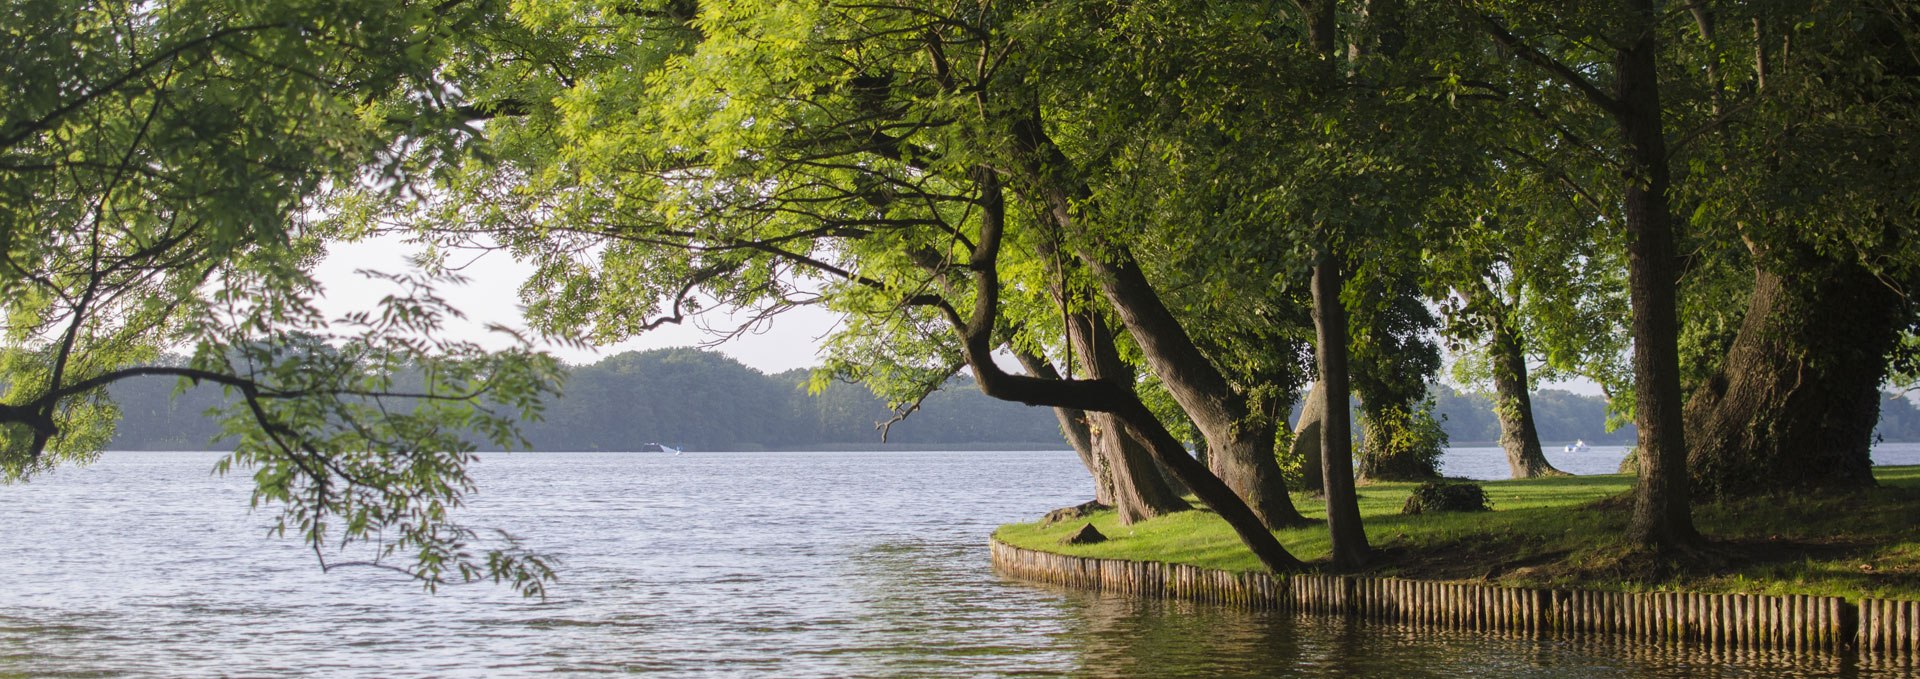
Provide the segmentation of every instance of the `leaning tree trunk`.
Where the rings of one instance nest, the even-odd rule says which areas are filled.
[[[1812,255],[1777,269],[1796,273],[1778,274],[1758,266],[1746,316],[1720,369],[1695,391],[1687,405],[1688,465],[1694,490],[1712,498],[1820,488],[1859,488],[1873,485],[1870,453],[1888,357],[1897,345],[1907,310],[1899,293],[1854,263],[1806,262]]]
[[[1090,474],[1095,486],[1095,502],[1109,507],[1116,506],[1115,491],[1115,474],[1107,459],[1095,449],[1092,439],[1092,429],[1086,412],[1067,408],[1052,408],[1064,435]]]
[[[1103,256],[1084,251],[1081,258],[1089,264],[1100,288],[1153,371],[1207,440],[1209,469],[1244,499],[1269,528],[1276,529],[1308,524],[1291,503],[1274,451],[1274,422],[1255,413],[1197,347],[1171,312],[1166,308],[1141,271],[1124,251]]]
[[[1128,524],[1166,514],[1192,509],[1139,439],[1123,432],[1124,428],[1112,415],[1055,408],[1056,415],[1096,480],[1097,500],[1115,508],[1121,523]],[[1079,357],[1089,377],[1110,382],[1120,388],[1133,389],[1134,371],[1119,355],[1110,330],[1095,314],[1078,312],[1064,319],[1068,343]],[[1019,359],[1031,375],[1059,380],[1061,373],[1042,357],[1019,351]],[[1051,292],[1064,304],[1065,291],[1057,286]],[[1054,253],[1048,244],[1041,253],[1049,261]]]
[[[1532,410],[1526,362],[1521,338],[1508,319],[1495,315],[1490,350],[1495,391],[1495,411],[1500,427],[1500,445],[1506,454],[1512,478],[1520,479],[1568,475],[1550,464],[1543,454]]]
[[[1137,437],[1123,432],[1123,425],[1110,414],[1094,414],[1090,421],[1094,431],[1094,450],[1111,471],[1114,484],[1115,505],[1123,524],[1192,509],[1167,482],[1159,466]],[[1093,314],[1081,313],[1067,319],[1068,340],[1075,348],[1090,378],[1106,381],[1131,392],[1136,381],[1134,369],[1121,358],[1113,337],[1103,320]]]
[[[1228,486],[1187,453],[1132,390],[1105,380],[1053,380],[1011,375],[999,367],[994,354],[1000,300],[998,257],[1006,224],[1004,194],[997,171],[983,166],[975,169],[974,176],[980,188],[980,231],[967,266],[974,274],[973,306],[970,315],[944,302],[932,302],[959,339],[963,356],[975,374],[975,385],[984,393],[995,398],[1050,407],[1064,407],[1117,414],[1137,439],[1144,441],[1153,457],[1233,529],[1264,566],[1278,573],[1299,571],[1305,565],[1284,548],[1253,511]]]
[[[1303,491],[1318,496],[1324,492],[1324,482],[1322,468],[1322,428],[1326,405],[1325,392],[1321,382],[1316,381],[1304,404],[1295,431],[1289,455],[1299,461]]]
[[[1092,413],[1090,419],[1094,447],[1112,470],[1114,481],[1114,506],[1122,524],[1128,524],[1166,514],[1192,508],[1175,493],[1162,476],[1159,466],[1145,444],[1116,416],[1110,413]]]
[[[1275,454],[1275,424],[1255,410],[1197,346],[1177,317],[1168,309],[1129,251],[1119,244],[1105,243],[1098,247],[1084,247],[1076,253],[1093,274],[1094,281],[1151,370],[1206,439],[1210,469],[1240,496],[1270,530],[1311,523],[1292,505]],[[1091,194],[1085,184],[1068,171],[1072,163],[1046,133],[1036,115],[1016,122],[1015,132],[1032,176],[1037,180],[1050,217],[1067,235],[1080,232],[1075,223],[1076,206]]]

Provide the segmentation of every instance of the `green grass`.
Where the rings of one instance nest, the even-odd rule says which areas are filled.
[[[1920,598],[1920,467],[1883,467],[1875,470],[1881,487],[1859,492],[1772,497],[1695,507],[1695,523],[1712,542],[1703,553],[1679,563],[1651,563],[1619,538],[1627,524],[1631,478],[1620,474],[1482,483],[1495,511],[1404,516],[1398,512],[1416,483],[1382,483],[1360,487],[1360,506],[1369,539],[1377,554],[1368,574],[1427,579],[1493,581],[1515,585],[1637,590],[1665,589]],[[1088,522],[1084,519],[1043,527],[1034,522],[1000,527],[995,536],[1010,545],[1087,557],[1175,562],[1240,572],[1262,568],[1225,524],[1210,512],[1194,510],[1123,527],[1112,512],[1097,513],[1090,522],[1110,540],[1092,545],[1061,545],[1060,539]],[[1323,567],[1329,549],[1323,525],[1275,533],[1295,556]],[[1295,495],[1294,504],[1316,520],[1324,514],[1322,501]]]

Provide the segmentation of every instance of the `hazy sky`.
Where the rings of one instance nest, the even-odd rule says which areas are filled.
[[[329,255],[315,272],[325,291],[319,305],[329,318],[375,306],[380,299],[395,290],[389,282],[369,280],[353,272],[364,269],[393,273],[409,271],[408,257],[419,249],[396,237],[382,237],[361,243],[331,243]],[[505,340],[489,340],[483,329],[489,323],[525,329],[518,289],[532,269],[501,254],[492,252],[462,271],[470,280],[466,285],[439,288],[439,294],[467,315],[466,322],[452,328],[490,346],[501,346]],[[743,336],[716,348],[747,365],[768,373],[819,364],[817,353],[822,337],[833,328],[835,317],[825,311],[803,308],[781,314],[763,334]],[[589,350],[560,346],[543,347],[570,363],[586,364],[623,351],[698,344],[711,338],[692,321],[681,326],[667,325],[621,344]],[[711,324],[726,328],[726,314],[713,315]]]

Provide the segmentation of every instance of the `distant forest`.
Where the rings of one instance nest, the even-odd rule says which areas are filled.
[[[817,395],[807,394],[805,369],[767,375],[718,353],[687,348],[622,353],[589,365],[572,367],[564,397],[548,402],[545,420],[522,425],[535,451],[616,451],[653,450],[645,444],[658,442],[690,450],[967,449],[1053,449],[1065,447],[1050,410],[987,398],[964,377],[927,399],[920,411],[892,426],[884,445],[874,425],[891,417],[889,409],[862,386],[836,382]],[[219,428],[205,413],[220,403],[220,390],[203,386],[173,397],[173,380],[147,379],[116,382],[110,392],[124,414],[111,448],[133,450],[196,450],[225,448],[214,441]],[[1590,444],[1627,445],[1635,440],[1632,425],[1607,433],[1604,399],[1548,389],[1534,394],[1535,415],[1543,442],[1552,446],[1582,438]],[[1487,398],[1435,385],[1436,408],[1454,445],[1487,444],[1498,439],[1498,425]],[[1878,433],[1885,441],[1920,441],[1920,410],[1905,398],[1883,401]]]

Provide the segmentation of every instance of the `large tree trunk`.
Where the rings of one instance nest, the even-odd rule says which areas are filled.
[[[1345,406],[1349,401],[1346,313],[1340,298],[1343,282],[1337,259],[1323,255],[1313,269],[1311,288],[1317,338],[1316,357],[1319,366],[1324,405],[1321,429],[1324,489],[1333,563],[1336,568],[1349,569],[1364,565],[1371,555],[1358,510],[1353,468],[1350,414]]]
[[[1192,509],[1168,485],[1146,444],[1134,435],[1118,417],[1110,413],[1093,413],[1090,419],[1094,445],[1113,472],[1115,501],[1114,506],[1122,524],[1128,524],[1162,515]]]
[[[1269,528],[1277,529],[1310,523],[1292,505],[1275,455],[1274,422],[1251,409],[1246,401],[1199,350],[1129,256],[1123,251],[1102,256],[1083,253],[1105,298],[1109,301],[1151,368],[1207,440],[1210,469],[1249,504]]]
[[[1112,414],[1100,413],[1091,417],[1093,448],[1112,472],[1116,506],[1123,524],[1192,508],[1166,482],[1159,467],[1139,439],[1123,431],[1123,426]],[[1070,316],[1067,323],[1069,338],[1090,378],[1110,382],[1120,389],[1134,390],[1135,370],[1121,358],[1111,333],[1101,318],[1083,313]]]
[[[997,173],[982,166],[974,175],[980,187],[981,224],[979,236],[967,266],[973,277],[975,297],[970,315],[944,302],[931,302],[959,337],[962,354],[975,375],[977,387],[988,396],[1026,404],[1115,413],[1136,438],[1147,443],[1149,453],[1225,521],[1268,569],[1281,573],[1297,571],[1305,566],[1284,548],[1250,508],[1229,488],[1189,454],[1129,388],[1121,388],[1105,380],[1052,380],[1007,374],[994,359],[996,331],[1002,329],[998,319],[1000,292],[998,254],[1005,228],[1005,204]]]
[[[1568,475],[1550,464],[1543,454],[1532,410],[1528,375],[1522,340],[1512,323],[1501,310],[1497,310],[1493,321],[1492,336],[1489,348],[1495,391],[1495,411],[1500,427],[1500,444],[1506,455],[1512,478],[1518,479]]]
[[[1147,364],[1206,439],[1210,465],[1270,529],[1310,524],[1292,505],[1276,458],[1273,421],[1254,410],[1192,340],[1125,248],[1112,243],[1096,248],[1081,248],[1078,258],[1088,266],[1099,289],[1143,355]],[[1068,171],[1072,164],[1046,134],[1037,116],[1017,122],[1015,133],[1051,218],[1066,234],[1076,234],[1076,198],[1084,200],[1091,192]]]
[[[1315,496],[1324,493],[1324,482],[1322,468],[1322,430],[1326,404],[1325,392],[1321,382],[1316,381],[1303,406],[1300,417],[1295,427],[1290,454],[1299,461],[1303,490]]]
[[[1677,344],[1676,261],[1669,191],[1671,186],[1656,63],[1658,15],[1650,0],[1625,0],[1626,9],[1636,21],[1631,43],[1616,53],[1616,99],[1612,113],[1625,141],[1629,171],[1624,199],[1629,261],[1629,276],[1639,460],[1635,502],[1627,538],[1661,554],[1689,550],[1700,541],[1691,519]]]
[[[1906,309],[1899,294],[1869,272],[1852,263],[1816,262],[1810,254],[1778,268],[1798,272],[1784,276],[1756,266],[1755,282],[1745,318],[1720,369],[1694,392],[1686,408],[1687,437],[1690,442],[1689,470],[1694,490],[1707,496],[1726,497],[1820,488],[1859,488],[1873,485],[1870,453],[1888,357],[1898,343]]]
[[[1105,474],[1095,478],[1104,481],[1108,504],[1114,507],[1122,523],[1126,524],[1192,508],[1180,496],[1182,492],[1168,483],[1165,474],[1140,441],[1125,433],[1120,423],[1112,415],[1103,413],[1083,413],[1079,422],[1089,450],[1083,457]],[[1079,358],[1089,378],[1110,382],[1120,388],[1132,390],[1136,381],[1134,369],[1120,357],[1111,332],[1104,321],[1094,312],[1071,313],[1063,319],[1069,347]],[[1023,354],[1021,360],[1031,374],[1046,375],[1058,380],[1060,374],[1045,359]],[[1068,304],[1067,293],[1062,284],[1065,272],[1055,271],[1050,293],[1063,308]],[[1038,252],[1044,261],[1059,261],[1051,240],[1042,239]]]

